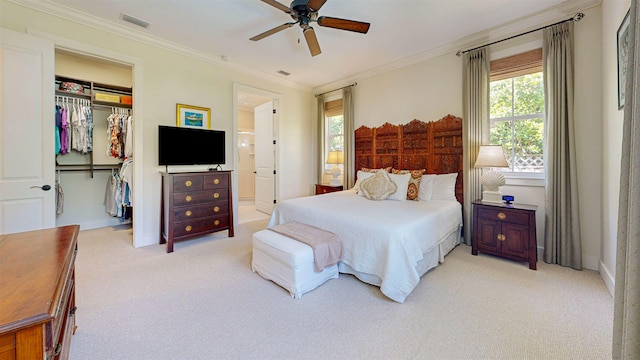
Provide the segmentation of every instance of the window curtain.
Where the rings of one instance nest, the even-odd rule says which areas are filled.
[[[344,140],[343,159],[344,157],[343,183],[344,189],[351,189],[355,183],[355,137],[353,96],[352,98],[353,86],[348,86],[343,89],[343,132]]]
[[[316,136],[317,144],[316,155],[317,177],[317,184],[323,184],[324,165],[325,143],[325,99],[324,95],[316,95],[317,105],[317,132]]]
[[[490,63],[488,47],[484,47],[465,53],[464,62],[463,109],[464,113],[463,118],[463,152],[464,164],[463,168],[464,200],[464,240],[467,245],[471,245],[472,223],[472,202],[482,197],[482,190],[480,180],[482,174],[480,169],[474,168],[480,145],[489,143],[489,115]]]
[[[546,189],[544,257],[545,262],[571,267],[580,270],[582,266],[580,227],[578,204],[578,192],[574,124],[574,67],[573,22],[571,21],[546,28],[543,33],[543,66],[546,115],[544,128],[545,136],[544,142]]]
[[[640,23],[638,19],[638,0],[631,0],[628,61],[626,69],[626,75],[621,170],[618,221],[614,302],[614,327],[612,353],[614,359],[640,359],[640,70]]]

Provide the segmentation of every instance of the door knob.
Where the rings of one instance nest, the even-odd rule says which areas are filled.
[[[39,188],[43,190],[43,191],[47,191],[51,189],[51,186],[49,185],[45,185],[41,186],[33,186],[30,188]]]

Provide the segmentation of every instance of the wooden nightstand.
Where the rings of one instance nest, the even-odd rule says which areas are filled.
[[[528,261],[530,269],[536,270],[537,251],[535,212],[538,206],[522,204],[511,204],[511,205],[488,203],[477,200],[473,202],[473,219],[472,254],[477,255],[478,251],[518,261]]]
[[[316,184],[315,187],[315,195],[323,194],[333,192],[341,191],[343,190],[343,186],[333,186],[321,184]]]

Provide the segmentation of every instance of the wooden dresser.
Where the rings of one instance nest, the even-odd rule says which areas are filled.
[[[161,215],[160,228],[160,244],[167,243],[167,253],[174,251],[174,242],[188,239],[223,230],[228,230],[228,237],[234,237],[232,201],[231,180],[231,171],[211,171],[207,172],[162,173]]]
[[[21,359],[25,360],[42,359],[68,359],[71,337],[75,331],[75,278],[74,265],[77,249],[78,224],[57,228],[5,235],[0,236],[0,359]]]
[[[538,206],[523,204],[497,204],[484,202],[477,200],[473,202],[473,219],[472,254],[477,255],[478,251],[518,261],[528,261],[530,269],[536,270],[537,254],[537,246],[535,213]]]

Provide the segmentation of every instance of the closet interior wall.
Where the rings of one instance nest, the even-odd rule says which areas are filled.
[[[78,54],[56,50],[55,59],[56,87],[56,97],[86,99],[91,103],[93,122],[93,151],[87,155],[73,150],[65,155],[56,155],[56,177],[60,182],[64,193],[63,212],[57,216],[56,226],[79,224],[82,230],[126,224],[131,222],[131,217],[124,221],[107,213],[105,206],[105,191],[112,172],[120,172],[122,160],[107,155],[108,137],[108,117],[115,111],[124,111],[131,112],[131,105],[106,101],[95,101],[95,92],[130,96],[132,84],[132,68],[128,66]],[[65,79],[74,80],[94,88],[93,92],[89,90],[82,94],[63,93],[59,91],[59,83]]]

